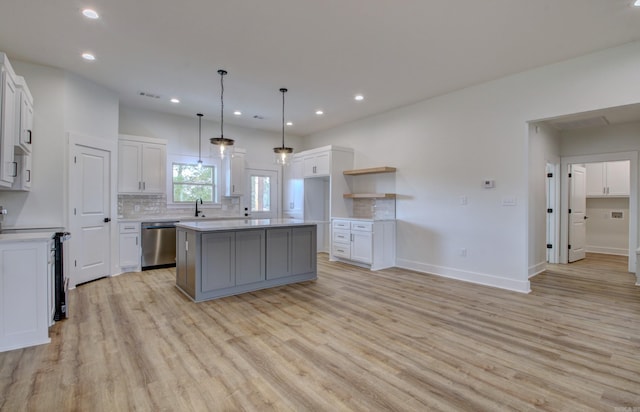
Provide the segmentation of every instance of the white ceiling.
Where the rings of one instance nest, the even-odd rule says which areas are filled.
[[[319,1],[289,0],[59,0],[0,0],[0,49],[12,59],[59,67],[83,76],[118,92],[122,104],[194,117],[196,112],[203,112],[206,119],[218,121],[220,112],[219,67],[229,71],[225,79],[225,123],[274,131],[281,130],[281,87],[287,87],[286,119],[295,122],[286,133],[304,135],[486,81],[640,39],[640,8],[631,6],[632,0],[323,0]],[[92,7],[102,15],[99,21],[86,20],[79,12],[84,7]],[[81,52],[92,51],[98,59],[90,63],[80,59]],[[139,96],[139,91],[160,95],[160,99]],[[362,92],[366,100],[357,103],[352,96]],[[183,102],[177,105],[168,102],[169,97],[178,97]],[[244,114],[238,119],[230,113],[237,108]],[[314,115],[316,108],[326,111],[323,117]]]

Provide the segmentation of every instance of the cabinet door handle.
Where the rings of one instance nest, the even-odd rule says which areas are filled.
[[[139,181],[138,189],[141,190],[142,186],[142,182]]]
[[[142,189],[145,190],[146,190],[146,182],[142,182]]]
[[[29,138],[27,142],[25,143],[29,144],[32,144],[32,132],[31,130],[27,130],[27,132],[29,136]]]
[[[27,177],[26,182],[31,182],[31,170],[26,170],[27,174]]]
[[[232,185],[232,193],[235,193],[235,185]]]
[[[14,171],[12,176],[10,177],[17,177],[18,170],[18,166],[17,162],[11,162],[14,166]]]
[[[136,246],[138,246],[138,238],[136,235],[135,242]]]

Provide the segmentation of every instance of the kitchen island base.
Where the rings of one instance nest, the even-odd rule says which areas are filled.
[[[244,220],[233,223],[218,224],[214,222],[204,222],[177,224],[176,286],[191,299],[198,302],[289,284],[313,280],[317,279],[317,259],[316,226],[289,219],[266,219],[262,220]]]

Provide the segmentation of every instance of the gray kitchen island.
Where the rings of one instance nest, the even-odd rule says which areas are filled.
[[[184,222],[176,224],[176,286],[193,300],[198,302],[293,283],[317,279],[317,256],[316,225],[296,219],[239,219],[237,220]]]

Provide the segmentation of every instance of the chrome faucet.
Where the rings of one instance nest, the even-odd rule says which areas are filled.
[[[202,199],[200,198],[195,201],[195,217],[199,217],[199,216],[202,211],[200,210],[198,210],[198,201],[202,206]]]

